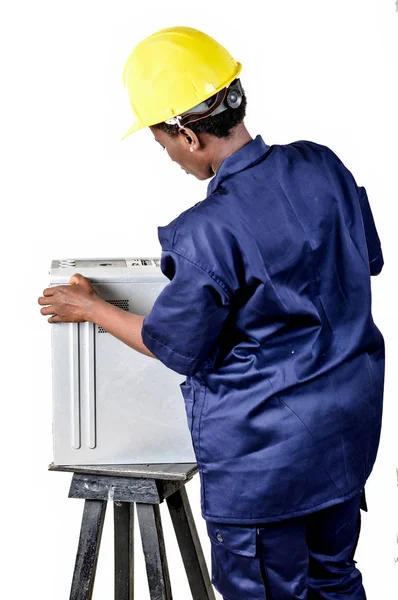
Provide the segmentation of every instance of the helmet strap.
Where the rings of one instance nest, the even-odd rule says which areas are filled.
[[[233,86],[226,87],[216,94],[209,105],[207,100],[202,102],[182,115],[174,117],[165,121],[165,123],[170,124],[177,125],[179,129],[183,128],[187,125],[217,114],[223,112],[229,108],[237,108],[241,103],[243,95],[243,91],[239,79],[237,79]]]

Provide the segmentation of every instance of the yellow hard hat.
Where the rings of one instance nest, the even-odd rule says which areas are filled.
[[[123,73],[123,79],[136,120],[122,139],[142,128],[154,125],[180,115],[219,92],[237,78],[242,68],[241,64],[235,61],[226,49],[212,38],[199,30],[180,26],[160,30],[140,42],[133,50],[126,62]]]

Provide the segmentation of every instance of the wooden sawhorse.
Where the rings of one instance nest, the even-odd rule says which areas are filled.
[[[80,535],[70,595],[70,600],[91,600],[103,526],[108,499],[113,501],[114,511],[115,577],[115,600],[134,600],[134,502],[137,511],[151,600],[173,600],[166,556],[159,504],[166,499],[189,583],[193,600],[216,600],[192,514],[185,486],[198,470],[196,463],[111,465],[57,465],[50,463],[49,471],[73,471],[73,476],[68,497],[85,499]]]

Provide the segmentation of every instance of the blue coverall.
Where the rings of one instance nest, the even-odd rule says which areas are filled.
[[[375,462],[380,438],[384,381],[384,338],[372,320],[370,276],[382,271],[383,254],[364,186],[358,187],[352,174],[329,147],[306,140],[269,146],[259,136],[224,160],[208,187],[208,196],[157,230],[162,249],[160,268],[169,280],[143,324],[142,341],[164,364],[187,378],[180,384],[201,482],[201,509],[212,545],[212,582],[227,600],[315,598],[366,598],[353,558],[360,527],[359,505],[365,508],[364,487]]]

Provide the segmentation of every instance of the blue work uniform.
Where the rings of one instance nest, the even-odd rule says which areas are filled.
[[[200,477],[202,517],[210,523],[265,524],[301,516],[347,501],[361,493],[375,461],[380,438],[384,380],[384,338],[372,320],[370,276],[382,271],[383,256],[365,188],[357,186],[353,176],[332,150],[323,145],[304,140],[268,146],[260,135],[224,160],[208,187],[207,197],[185,211],[167,225],[157,228],[162,251],[160,267],[169,281],[156,300],[150,314],[143,319],[142,341],[165,365],[186,377],[181,386]]]

